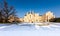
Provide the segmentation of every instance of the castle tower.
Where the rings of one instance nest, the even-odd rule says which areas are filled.
[[[49,11],[45,14],[46,16],[47,21],[49,21],[51,19],[55,18],[55,14],[54,16],[53,12]]]

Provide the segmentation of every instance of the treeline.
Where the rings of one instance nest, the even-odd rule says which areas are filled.
[[[60,22],[60,18],[53,18],[55,19],[50,19],[50,22]]]
[[[16,17],[16,12],[13,6],[9,6],[7,2],[5,1],[7,0],[1,0],[3,1],[1,5],[1,1],[0,4],[0,23],[8,23],[10,21],[8,21],[10,16],[12,15],[12,16]]]

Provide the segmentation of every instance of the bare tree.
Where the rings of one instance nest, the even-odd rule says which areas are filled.
[[[2,12],[5,19],[6,24],[8,21],[9,23],[8,19],[11,15],[15,16],[16,14],[16,12],[14,8],[12,7],[14,6],[9,7],[7,2],[5,1],[7,0],[4,0],[3,5],[4,3],[3,8],[3,12]]]
[[[2,22],[2,6],[1,5],[2,5],[0,1],[0,23]]]
[[[2,13],[0,9],[0,22],[2,22]]]

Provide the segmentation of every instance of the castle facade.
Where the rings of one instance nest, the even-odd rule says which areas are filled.
[[[49,22],[49,20],[55,18],[55,15],[50,11],[49,10],[46,14],[42,15],[39,15],[39,13],[35,13],[32,11],[28,12],[23,18],[23,22],[35,23],[35,22],[39,23],[40,22]]]

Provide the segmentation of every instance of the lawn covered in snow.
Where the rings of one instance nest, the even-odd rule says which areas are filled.
[[[24,24],[20,25],[12,24],[13,25],[0,24],[0,36],[60,36],[60,23],[51,23],[51,25],[47,26],[42,26],[30,25],[26,25],[28,24],[24,25],[22,25]]]

